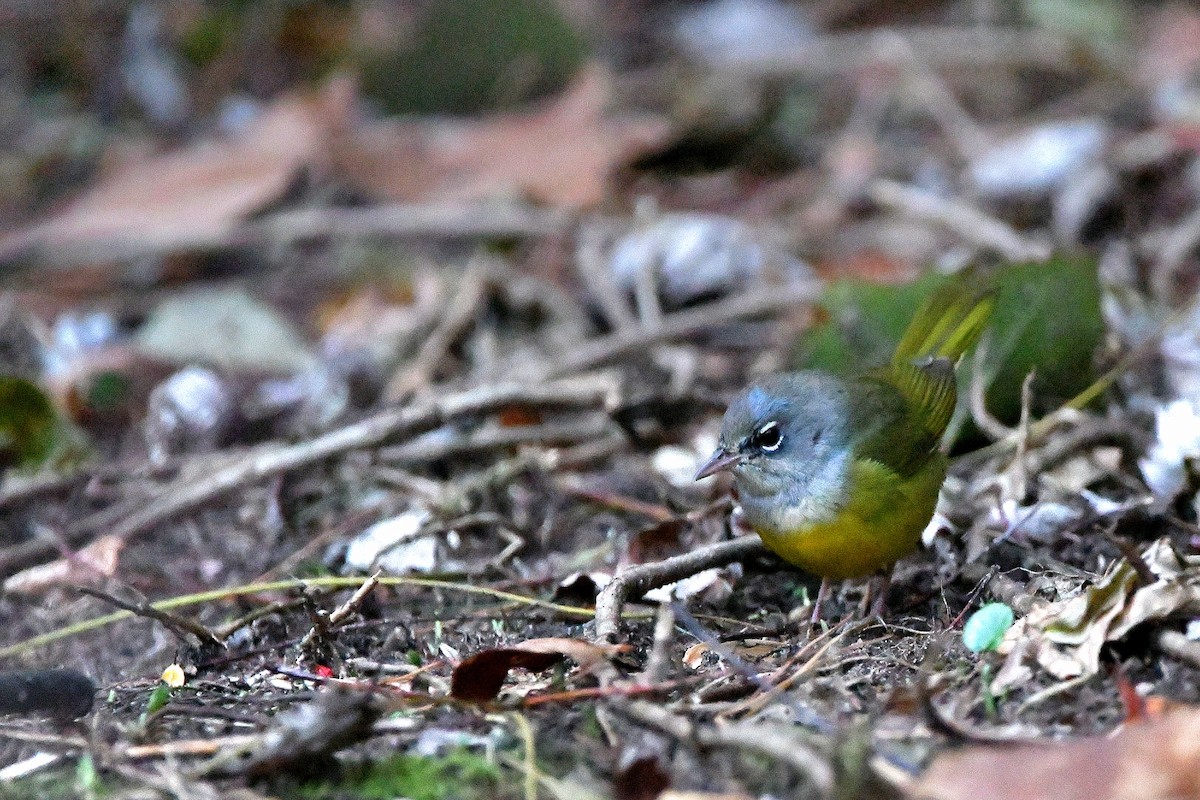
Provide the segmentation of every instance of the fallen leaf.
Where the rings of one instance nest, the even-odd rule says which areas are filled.
[[[63,558],[47,563],[28,568],[9,577],[3,582],[3,593],[8,594],[36,595],[58,586],[96,583],[98,578],[107,578],[114,575],[124,543],[123,539],[112,536],[103,536],[75,553],[69,558]]]
[[[465,121],[435,120],[399,121],[350,130],[335,142],[333,157],[336,170],[355,186],[377,197],[403,201],[463,201],[521,196],[540,203],[578,209],[595,206],[607,197],[614,169],[664,144],[670,130],[665,122],[653,117],[611,117],[606,114],[610,93],[608,81],[599,69],[584,70],[565,92],[539,110]]]
[[[352,82],[337,78],[317,93],[289,94],[279,98],[237,138],[204,140],[190,147],[126,163],[118,167],[48,220],[0,238],[0,261],[32,247],[71,247],[99,241],[119,241],[131,238],[150,243],[161,242],[176,246],[201,244],[228,233],[241,220],[280,199],[305,169],[321,168],[325,162],[332,130],[346,123],[354,95]]]
[[[11,466],[30,468],[42,465],[52,454],[65,435],[65,431],[59,423],[58,416],[49,398],[38,385],[24,378],[8,375],[0,375],[0,469]]]
[[[908,795],[923,800],[1151,800],[1200,798],[1200,709],[1191,707],[1170,713],[1165,718],[1127,726],[1111,736],[1097,736],[1066,743],[1051,742],[1019,747],[976,747],[948,753],[937,758]]]
[[[271,307],[240,290],[197,290],[173,296],[157,307],[138,333],[136,343],[141,352],[167,362],[183,365],[196,364],[212,365],[226,370],[276,374],[290,374],[314,366],[315,357],[307,345],[289,322]]]
[[[1041,609],[1030,626],[1041,630],[1042,639],[1037,656],[1039,664],[1050,673],[1061,679],[1094,674],[1099,670],[1101,649],[1106,643],[1120,640],[1138,625],[1179,615],[1200,613],[1200,556],[1182,557],[1175,552],[1167,538],[1152,543],[1139,555],[1158,580],[1139,587],[1137,573],[1126,560],[1117,561],[1105,576],[1079,596]]]
[[[600,645],[582,640],[558,637],[529,640],[509,647],[485,650],[463,659],[454,670],[451,679],[451,696],[464,701],[479,703],[491,701],[497,696],[509,671],[515,667],[534,671],[542,671],[568,658],[574,660],[583,671],[591,670],[612,656],[627,649],[628,645]]]
[[[653,752],[632,753],[627,757],[622,757],[620,766],[613,778],[613,797],[617,800],[656,800],[671,784],[670,774],[664,767],[659,756]]]

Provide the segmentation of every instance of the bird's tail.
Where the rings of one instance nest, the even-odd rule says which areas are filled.
[[[911,407],[927,430],[938,438],[942,436],[953,414],[957,399],[955,368],[962,355],[978,341],[991,316],[995,298],[993,286],[977,273],[970,273],[950,280],[930,295],[914,316],[892,357],[891,370],[895,384],[911,403]]]

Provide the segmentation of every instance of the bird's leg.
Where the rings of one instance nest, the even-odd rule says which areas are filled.
[[[831,580],[823,577],[813,607],[810,619],[810,625],[815,626],[819,624],[823,605],[827,598],[831,587]]]
[[[870,616],[882,618],[886,609],[888,591],[890,587],[892,572],[892,568],[885,568],[874,575],[870,580],[868,591],[868,596],[872,598],[870,605]]]

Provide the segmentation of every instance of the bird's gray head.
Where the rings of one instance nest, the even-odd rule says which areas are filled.
[[[733,400],[724,416],[719,448],[697,474],[697,479],[727,470],[732,472],[748,515],[755,517],[756,505],[769,501],[776,511],[803,506],[827,507],[840,505],[850,458],[849,415],[850,405],[844,380],[816,370],[770,376],[752,385]]]

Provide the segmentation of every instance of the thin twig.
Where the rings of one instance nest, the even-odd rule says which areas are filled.
[[[525,445],[559,446],[576,444],[601,438],[614,429],[605,415],[593,415],[583,419],[554,423],[511,426],[457,434],[451,438],[434,441],[416,441],[381,449],[378,454],[379,460],[386,463],[409,465],[420,464],[458,456],[481,455],[494,451]]]
[[[207,251],[291,244],[335,238],[339,239],[436,237],[454,239],[532,237],[550,236],[567,232],[576,220],[569,212],[523,205],[490,203],[418,204],[389,204],[349,208],[319,208],[282,211],[225,231],[203,232],[178,231],[165,236],[160,228],[65,241],[47,241],[42,228],[33,228],[24,235],[4,241],[0,254],[0,263],[36,252],[64,265],[87,258],[122,262],[186,251]]]
[[[1027,28],[975,27],[932,27],[888,28],[886,40],[876,32],[832,34],[801,42],[786,53],[775,47],[718,63],[721,68],[743,74],[768,77],[828,76],[860,71],[869,66],[890,60],[894,48],[879,46],[893,37],[903,40],[911,51],[921,54],[924,64],[931,69],[948,69],[966,67],[980,69],[1002,66],[1033,66],[1063,71],[1074,70],[1078,61],[1078,43],[1064,37]]]
[[[330,632],[340,626],[350,615],[356,611],[379,583],[380,573],[377,571],[363,582],[361,586],[340,606],[330,613],[320,626],[314,625],[300,642],[300,649],[305,652],[311,648],[319,637],[324,637]]]
[[[232,463],[198,479],[189,476],[166,485],[157,496],[147,501],[139,499],[132,507],[116,506],[86,518],[66,532],[67,544],[74,545],[102,531],[125,540],[143,535],[167,520],[197,508],[237,488],[357,450],[377,447],[395,439],[420,434],[459,418],[481,415],[516,405],[560,407],[608,407],[615,404],[614,384],[598,375],[542,384],[514,383],[485,386],[402,408],[385,410],[366,419],[298,444],[261,446],[239,456]],[[20,549],[12,548],[0,557],[0,574],[54,553],[54,544],[37,540]]]
[[[622,329],[577,345],[550,370],[550,377],[558,377],[594,368],[622,356],[655,344],[687,338],[711,327],[747,318],[773,314],[792,310],[797,306],[812,302],[820,297],[822,286],[813,280],[788,286],[757,289],[716,302],[669,314],[664,317],[661,324],[653,329],[633,328]]]
[[[78,585],[77,589],[80,593],[94,597],[137,616],[157,621],[169,630],[180,640],[186,642],[193,637],[203,645],[219,650],[225,647],[224,642],[209,629],[196,621],[175,615],[154,607],[150,602],[144,599],[137,601],[128,601],[96,588]]]
[[[397,402],[419,389],[428,385],[454,344],[472,324],[478,315],[486,297],[488,268],[485,262],[477,260],[469,265],[448,307],[411,361],[394,373],[383,391],[384,401],[392,403]]]
[[[985,337],[977,346],[973,355],[972,373],[968,389],[969,407],[972,420],[984,434],[994,441],[1004,439],[1014,432],[1006,426],[986,409],[986,392],[985,365],[989,348],[989,337]]]
[[[868,194],[874,202],[928,223],[939,225],[966,241],[982,249],[997,252],[1011,261],[1038,261],[1047,259],[1053,251],[1049,242],[1024,236],[1007,224],[960,199],[944,198],[927,191],[890,180],[881,179],[873,182],[868,188]]]
[[[635,566],[619,572],[601,591],[596,604],[596,640],[603,643],[612,643],[618,640],[621,607],[628,598],[640,596],[648,591],[682,579],[707,569],[745,559],[766,551],[756,533],[732,540],[715,543],[657,562]]]

